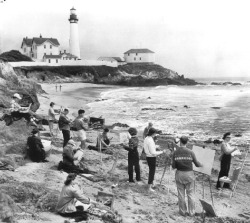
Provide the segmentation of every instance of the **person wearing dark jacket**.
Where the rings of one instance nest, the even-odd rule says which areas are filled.
[[[28,155],[33,162],[43,162],[45,160],[46,156],[43,144],[42,143],[40,138],[38,137],[39,131],[38,129],[33,129],[31,133],[33,134],[27,139],[28,152],[27,150]]]
[[[59,128],[62,132],[64,141],[63,142],[63,147],[65,147],[70,139],[70,125],[71,121],[67,116],[69,112],[70,111],[66,108],[65,108],[63,113],[60,115],[58,123],[59,127]]]
[[[139,140],[137,136],[137,130],[134,128],[129,128],[129,130],[128,131],[131,136],[131,137],[129,140],[128,147],[127,145],[123,145],[124,149],[126,149],[128,152],[128,168],[129,182],[133,183],[135,182],[133,178],[133,169],[135,168],[136,177],[136,181],[138,182],[141,181],[140,172],[139,157],[138,148]]]
[[[173,154],[172,161],[172,165],[173,169],[177,169],[175,175],[175,179],[177,187],[178,195],[179,213],[184,216],[186,216],[187,212],[190,216],[194,216],[195,214],[194,190],[194,184],[195,178],[193,170],[193,166],[192,163],[193,163],[198,167],[202,167],[201,163],[197,161],[196,157],[193,151],[187,148],[186,145],[188,141],[188,137],[184,136],[183,135],[180,139],[180,147],[175,150]],[[185,197],[185,192],[186,192],[188,199],[188,211],[186,206]]]

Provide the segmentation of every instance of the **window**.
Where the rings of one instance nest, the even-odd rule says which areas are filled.
[[[50,49],[52,49],[52,45],[50,45]]]
[[[51,60],[49,58],[49,63],[51,63]]]
[[[49,54],[52,55],[52,52]]]
[[[46,54],[47,53],[44,53],[44,57]]]
[[[56,59],[56,63],[58,63],[58,59]]]
[[[26,48],[24,48],[24,52],[26,52]]]
[[[141,56],[140,59],[141,61]]]
[[[76,61],[76,58],[75,59]]]
[[[46,49],[46,45],[44,45],[44,49]]]
[[[134,61],[136,61],[136,57],[134,57]]]
[[[136,53],[136,57],[138,54],[139,53]]]
[[[128,57],[130,55],[128,52]]]

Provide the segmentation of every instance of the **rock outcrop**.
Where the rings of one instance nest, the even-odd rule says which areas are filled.
[[[23,77],[30,78],[36,81],[41,82],[59,83],[66,82],[84,82],[100,84],[122,85],[127,86],[147,86],[170,85],[194,85],[199,84],[193,80],[185,78],[183,75],[179,75],[175,72],[171,70],[155,64],[127,64],[120,66],[116,67],[98,66],[77,66],[43,67],[24,67],[14,68],[14,69],[18,75]]]

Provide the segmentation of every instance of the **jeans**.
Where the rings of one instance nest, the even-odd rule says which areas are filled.
[[[129,182],[133,182],[134,181],[133,178],[133,170],[135,167],[136,179],[138,181],[140,181],[141,180],[140,175],[140,169],[139,160],[139,156],[138,152],[137,154],[130,154],[129,152],[128,157],[128,170],[129,178]]]
[[[70,130],[66,130],[62,129],[63,139],[64,139],[63,143],[63,147],[65,147],[70,139]]]
[[[176,182],[177,187],[178,195],[179,213],[184,216],[186,214],[187,210],[187,208],[185,200],[185,192],[186,192],[188,200],[188,212],[190,216],[193,216],[195,214],[195,210],[194,193],[194,181],[193,181],[189,183],[183,184],[177,181]]]
[[[221,161],[221,169],[219,173],[218,179],[216,187],[219,188],[220,188],[220,184],[219,179],[220,178],[224,176],[228,177],[230,168],[231,160],[231,154],[227,155],[228,154],[223,154]],[[224,183],[223,187],[225,188],[229,188],[230,185],[228,183]]]
[[[153,184],[154,178],[156,167],[156,157],[147,157],[147,161],[149,168],[149,173],[148,184]]]
[[[68,213],[60,213],[61,216],[66,217],[73,218],[75,221],[76,222],[86,221],[88,218],[87,212],[85,212],[81,210],[77,210],[76,212]]]

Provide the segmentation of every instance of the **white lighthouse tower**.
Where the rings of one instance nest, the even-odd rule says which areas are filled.
[[[79,41],[78,24],[78,19],[76,13],[76,9],[75,11],[74,6],[71,10],[70,8],[70,16],[69,20],[70,24],[70,53],[76,56],[80,59],[80,46]]]

